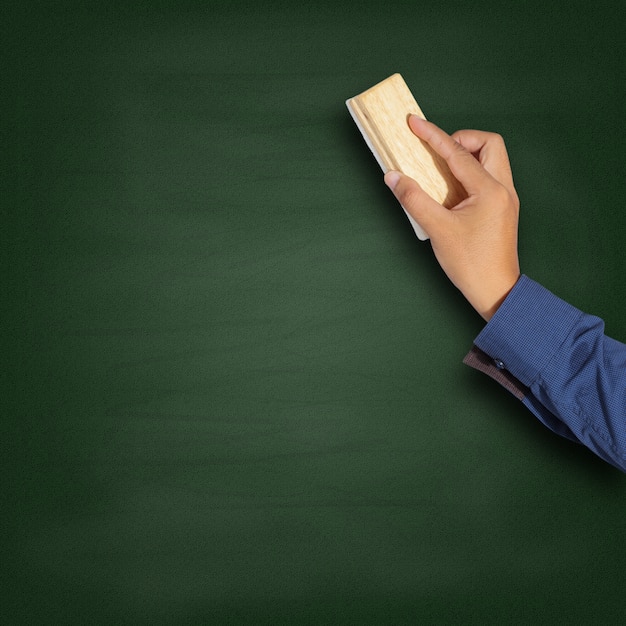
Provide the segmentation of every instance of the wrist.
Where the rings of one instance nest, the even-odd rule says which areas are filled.
[[[507,279],[501,281],[487,289],[482,289],[479,295],[468,299],[474,308],[487,323],[490,320],[505,300],[519,279],[521,274],[519,272],[511,276]]]

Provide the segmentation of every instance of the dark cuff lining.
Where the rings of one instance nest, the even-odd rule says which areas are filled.
[[[507,371],[503,369],[499,369],[492,358],[474,345],[471,350],[464,359],[463,363],[486,374],[500,384],[517,398],[522,401],[528,393],[529,389]]]

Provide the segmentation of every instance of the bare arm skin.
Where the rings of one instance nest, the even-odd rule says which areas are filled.
[[[401,204],[429,235],[436,258],[449,278],[481,316],[488,322],[520,277],[517,244],[519,201],[514,186],[509,160],[503,139],[497,134],[473,130],[461,130],[449,135],[432,123],[412,115],[409,120],[410,129],[445,159],[453,174],[463,185],[468,195],[467,199],[448,210],[432,199],[413,179],[394,171],[386,172],[385,182]]]

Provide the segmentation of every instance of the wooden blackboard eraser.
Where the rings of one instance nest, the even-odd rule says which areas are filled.
[[[447,208],[453,207],[466,197],[465,189],[452,174],[445,161],[424,142],[413,134],[408,125],[408,115],[413,114],[426,118],[401,75],[396,73],[362,93],[346,101],[347,107],[370,149],[376,158],[383,171],[396,170],[415,179],[432,198]],[[428,239],[427,235],[411,216],[406,213],[418,237],[423,240]]]

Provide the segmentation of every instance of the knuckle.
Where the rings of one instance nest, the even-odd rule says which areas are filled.
[[[512,197],[512,202],[514,207],[516,211],[519,211],[520,207],[520,202],[519,197],[516,191],[513,191],[511,195]]]
[[[493,189],[494,199],[498,206],[509,207],[517,211],[519,208],[519,199],[515,190],[511,190],[501,183],[497,183]]]
[[[498,151],[502,154],[506,154],[506,145],[503,136],[498,133],[491,133],[492,136],[490,138],[491,142],[497,146]]]
[[[492,192],[495,200],[499,205],[502,205],[511,203],[511,196],[509,192],[504,185],[500,183],[496,183]]]

